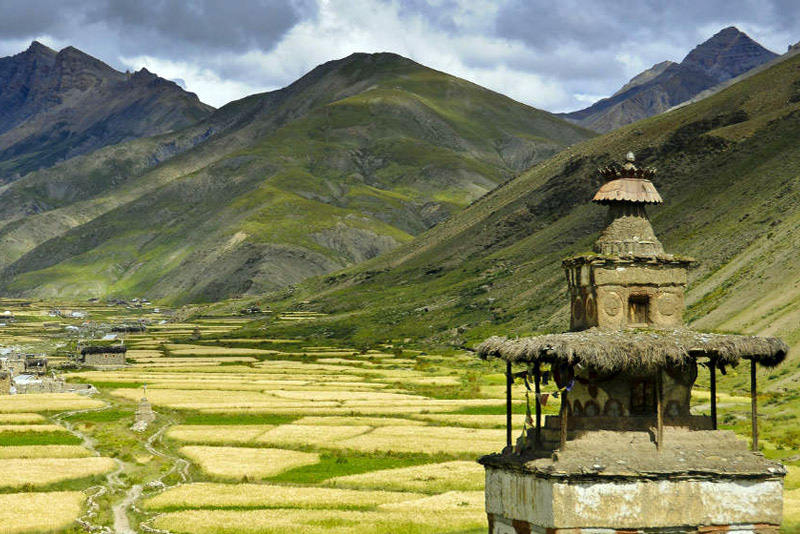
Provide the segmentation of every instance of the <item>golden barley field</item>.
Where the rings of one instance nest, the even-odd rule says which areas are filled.
[[[11,424],[34,424],[43,423],[47,420],[42,415],[35,413],[0,413],[0,425]]]
[[[417,513],[404,510],[384,510],[362,511],[332,509],[322,510],[296,509],[266,509],[239,511],[219,510],[191,510],[169,513],[158,516],[154,522],[155,527],[179,533],[204,534],[253,534],[257,533],[280,534],[300,533],[305,534],[317,533],[334,534],[378,534],[412,532],[463,532],[477,530],[486,525],[481,501],[480,510],[471,507],[467,500],[465,505],[450,509],[440,510],[436,513]]]
[[[406,491],[428,493],[434,493],[445,492],[449,490],[472,491],[482,489],[484,482],[484,469],[477,462],[467,461],[454,461],[401,468],[381,470],[360,474],[330,478],[323,483],[327,486],[358,489],[382,489],[394,491]]]
[[[196,463],[206,473],[214,477],[240,479],[246,477],[252,479],[266,478],[297,467],[313,464],[319,462],[319,455],[315,453],[308,453],[290,450],[269,448],[217,447],[205,446],[185,446],[178,451]]]
[[[45,486],[62,481],[100,475],[113,470],[116,464],[111,458],[99,457],[69,458],[10,458],[0,459],[0,487],[7,488],[18,488],[24,486]]]
[[[15,534],[49,532],[59,532],[73,524],[81,513],[86,495],[79,491],[66,491],[62,492],[44,492],[40,493],[32,492],[0,494],[0,530],[5,534]]]
[[[395,503],[424,498],[424,494],[392,491],[363,491],[346,489],[262,484],[231,484],[195,483],[175,487],[145,501],[143,505],[149,509],[213,508],[226,507],[259,508],[368,508],[389,503]]]
[[[76,445],[21,445],[19,446],[6,446],[0,447],[0,459],[7,459],[14,458],[18,459],[33,458],[84,458],[92,456],[92,452],[82,446]]]
[[[215,444],[240,444],[253,442],[268,430],[274,428],[272,425],[181,425],[171,427],[167,432],[167,437],[182,443]]]
[[[54,412],[73,410],[100,408],[105,404],[101,401],[75,394],[49,394],[38,394],[7,396],[0,397],[0,413],[9,413],[22,412],[24,413],[45,411]]]

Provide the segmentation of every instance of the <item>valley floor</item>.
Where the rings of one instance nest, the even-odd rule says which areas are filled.
[[[52,354],[51,367],[59,367],[80,340],[103,334],[106,325],[148,321],[147,331],[123,334],[129,365],[119,369],[58,371],[69,382],[91,382],[99,392],[91,396],[49,393],[0,397],[0,533],[84,532],[267,533],[311,532],[420,534],[425,533],[474,534],[486,532],[482,468],[474,460],[480,455],[501,450],[505,443],[503,369],[469,355],[415,350],[388,345],[359,350],[340,346],[313,346],[301,339],[271,339],[238,330],[250,317],[211,317],[182,321],[165,310],[96,304],[73,306],[5,301],[0,312],[9,310],[0,333],[0,348]],[[784,417],[790,407],[769,397],[764,403],[764,453],[790,464],[785,497],[785,533],[800,529],[800,466],[796,419]],[[745,432],[749,401],[734,391],[719,397],[721,420],[727,427]],[[144,395],[156,412],[156,420],[141,432],[131,428]],[[521,431],[524,414],[524,385],[515,385],[515,434]],[[699,388],[694,408],[699,414],[708,409],[708,394]],[[313,321],[313,314],[288,314],[283,320]],[[557,413],[557,399],[547,404],[546,413]]]

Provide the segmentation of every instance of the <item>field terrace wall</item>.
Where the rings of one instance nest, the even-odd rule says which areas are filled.
[[[756,365],[773,367],[784,361],[789,347],[778,338],[700,333],[685,328],[682,319],[686,271],[693,260],[666,254],[651,227],[644,205],[662,202],[650,179],[655,171],[637,169],[630,153],[623,168],[606,168],[599,172],[606,181],[593,200],[609,207],[606,225],[592,253],[564,260],[571,303],[571,332],[517,339],[491,338],[477,348],[480,357],[505,359],[507,375],[507,446],[502,452],[479,459],[486,469],[486,506],[490,534],[571,533],[698,533],[777,534],[781,522],[784,467],[758,454]],[[717,430],[716,370],[749,361],[752,403],[752,451],[731,432]],[[511,424],[512,382],[522,377],[534,400],[535,414],[527,418],[520,437],[513,444]],[[709,368],[711,385],[711,416],[697,416],[690,413],[690,397],[700,364]],[[560,414],[542,419],[542,398],[549,393],[560,397]],[[551,373],[556,391],[542,391]]]

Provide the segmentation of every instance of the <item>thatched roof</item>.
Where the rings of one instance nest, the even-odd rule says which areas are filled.
[[[736,365],[740,359],[749,359],[768,367],[776,366],[784,360],[789,348],[781,339],[753,336],[714,334],[697,332],[689,330],[655,331],[629,330],[616,331],[593,328],[585,331],[514,339],[494,336],[479,345],[476,349],[482,358],[495,357],[518,363],[532,363],[537,362],[579,364],[600,372],[610,372],[634,370],[651,370],[684,363],[691,359],[701,357],[714,357],[720,365]]]
[[[598,203],[603,204],[613,201],[623,201],[650,204],[658,204],[663,202],[663,200],[650,180],[642,178],[625,177],[612,180],[602,185],[591,201]]]
[[[146,331],[146,326],[142,324],[135,325],[117,325],[112,327],[110,331],[114,332],[131,333],[142,332]]]
[[[128,349],[125,345],[111,345],[109,346],[89,346],[81,348],[81,355],[92,354],[99,354],[122,353],[126,353]]]

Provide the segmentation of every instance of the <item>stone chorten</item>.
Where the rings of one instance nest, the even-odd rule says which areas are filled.
[[[599,170],[605,181],[592,201],[608,206],[606,225],[592,252],[563,260],[569,290],[571,332],[517,339],[491,338],[477,348],[482,358],[504,358],[507,368],[507,445],[503,452],[479,459],[486,468],[486,503],[490,534],[627,533],[704,533],[777,534],[781,520],[784,468],[757,452],[756,364],[771,367],[784,360],[788,349],[780,339],[751,336],[710,334],[693,331],[683,325],[684,293],[691,259],[666,254],[647,217],[646,205],[663,202],[650,179],[656,171],[636,168],[631,152],[623,166]],[[737,365],[749,359],[752,405],[752,451],[731,432],[716,430],[716,370]],[[516,443],[511,440],[511,388],[514,378],[523,378],[529,390],[529,416]],[[698,364],[709,369],[711,384],[711,415],[694,415],[690,409],[690,394],[698,373]],[[557,394],[560,398],[560,413],[542,418],[542,400]],[[535,408],[535,420],[530,412],[531,394]]]
[[[571,330],[582,330],[593,327],[617,329],[633,326],[649,326],[659,328],[681,327],[687,271],[692,260],[664,253],[663,246],[655,235],[646,212],[646,204],[659,204],[663,201],[650,180],[656,170],[635,168],[633,154],[629,152],[623,169],[607,168],[599,171],[606,181],[592,201],[609,206],[606,225],[594,247],[595,254],[578,256],[564,261],[571,301]]]

